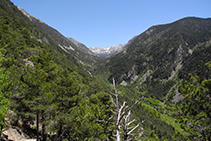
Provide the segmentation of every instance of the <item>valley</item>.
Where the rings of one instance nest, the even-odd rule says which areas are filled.
[[[0,124],[2,135],[7,128],[17,128],[27,135],[25,138],[44,140],[112,140],[116,126],[109,123],[115,123],[115,115],[113,111],[115,106],[114,102],[112,102],[111,93],[118,93],[120,107],[125,102],[130,106],[137,102],[140,98],[145,97],[138,104],[131,109],[131,117],[134,121],[133,126],[140,124],[140,126],[134,131],[133,140],[159,140],[163,141],[196,139],[201,140],[205,139],[210,140],[211,123],[210,113],[210,84],[211,32],[211,18],[206,19],[194,17],[187,17],[169,24],[157,25],[152,26],[144,32],[136,35],[125,44],[114,45],[103,49],[95,47],[89,49],[83,44],[70,37],[65,37],[55,29],[49,26],[37,18],[31,15],[8,0],[0,0],[0,44],[2,48],[1,72],[0,76],[2,102],[1,100]],[[125,137],[126,130],[121,129],[121,136]],[[116,87],[112,86],[114,79],[116,83]],[[192,108],[194,105],[199,107]]]

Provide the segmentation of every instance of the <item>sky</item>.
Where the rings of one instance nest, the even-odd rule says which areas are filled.
[[[152,26],[157,25],[163,24],[167,24],[186,17],[190,17],[211,18],[211,0],[11,0],[15,5],[22,8],[27,12],[32,15],[36,17],[57,30],[66,37],[71,37],[80,42],[84,44],[88,47],[97,47],[104,48],[112,45],[125,44],[133,37],[140,34]]]

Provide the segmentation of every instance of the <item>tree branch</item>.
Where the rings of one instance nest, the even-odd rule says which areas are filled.
[[[132,130],[128,132],[128,135],[137,128],[140,124],[139,124],[135,126]]]
[[[110,94],[111,100],[111,101],[114,105],[116,107],[118,106],[114,103],[113,98]]]
[[[138,104],[138,102],[139,102],[145,97],[142,97],[142,98],[135,102],[127,111],[122,114],[119,120],[120,122],[121,120],[125,114],[131,110],[134,106]]]
[[[134,119],[128,123],[126,124],[129,125],[135,121],[137,120],[135,119]]]

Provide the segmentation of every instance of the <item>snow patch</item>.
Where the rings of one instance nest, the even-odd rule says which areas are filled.
[[[124,46],[125,45],[120,45],[122,44],[118,45],[113,45],[103,49],[103,48],[94,47],[90,48],[89,49],[94,53],[98,55],[106,55],[107,56],[108,55],[112,55],[110,54],[116,53],[122,50]]]

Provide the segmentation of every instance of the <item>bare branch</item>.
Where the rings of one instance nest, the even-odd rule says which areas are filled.
[[[111,95],[115,96],[118,95],[111,92],[110,93]]]
[[[128,123],[126,124],[129,125],[135,121],[137,120],[135,119],[134,119]]]
[[[145,120],[142,120],[141,124],[144,123]]]
[[[122,110],[126,103],[125,101],[124,101],[122,106],[120,107],[119,112],[120,114]]]
[[[125,113],[125,110],[129,107],[127,106],[123,109],[123,113]]]
[[[133,131],[139,126],[139,124],[135,126],[132,130],[128,132],[128,135]]]
[[[113,77],[113,85],[115,92],[116,95],[117,93],[117,91],[115,87],[115,81]]]
[[[108,120],[112,119],[113,117],[112,115]]]
[[[131,127],[126,128],[129,130],[135,127],[133,126]]]
[[[126,122],[128,120],[129,122],[129,117],[131,113],[130,110],[125,118],[124,118]]]
[[[116,115],[118,114],[112,110],[109,110]]]
[[[110,94],[111,100],[111,101],[114,105],[116,107],[118,106],[114,103],[113,98]]]
[[[142,98],[135,102],[126,112],[122,114],[119,120],[120,122],[121,120],[126,113],[130,111],[133,107],[139,103],[144,97],[142,97]]]

